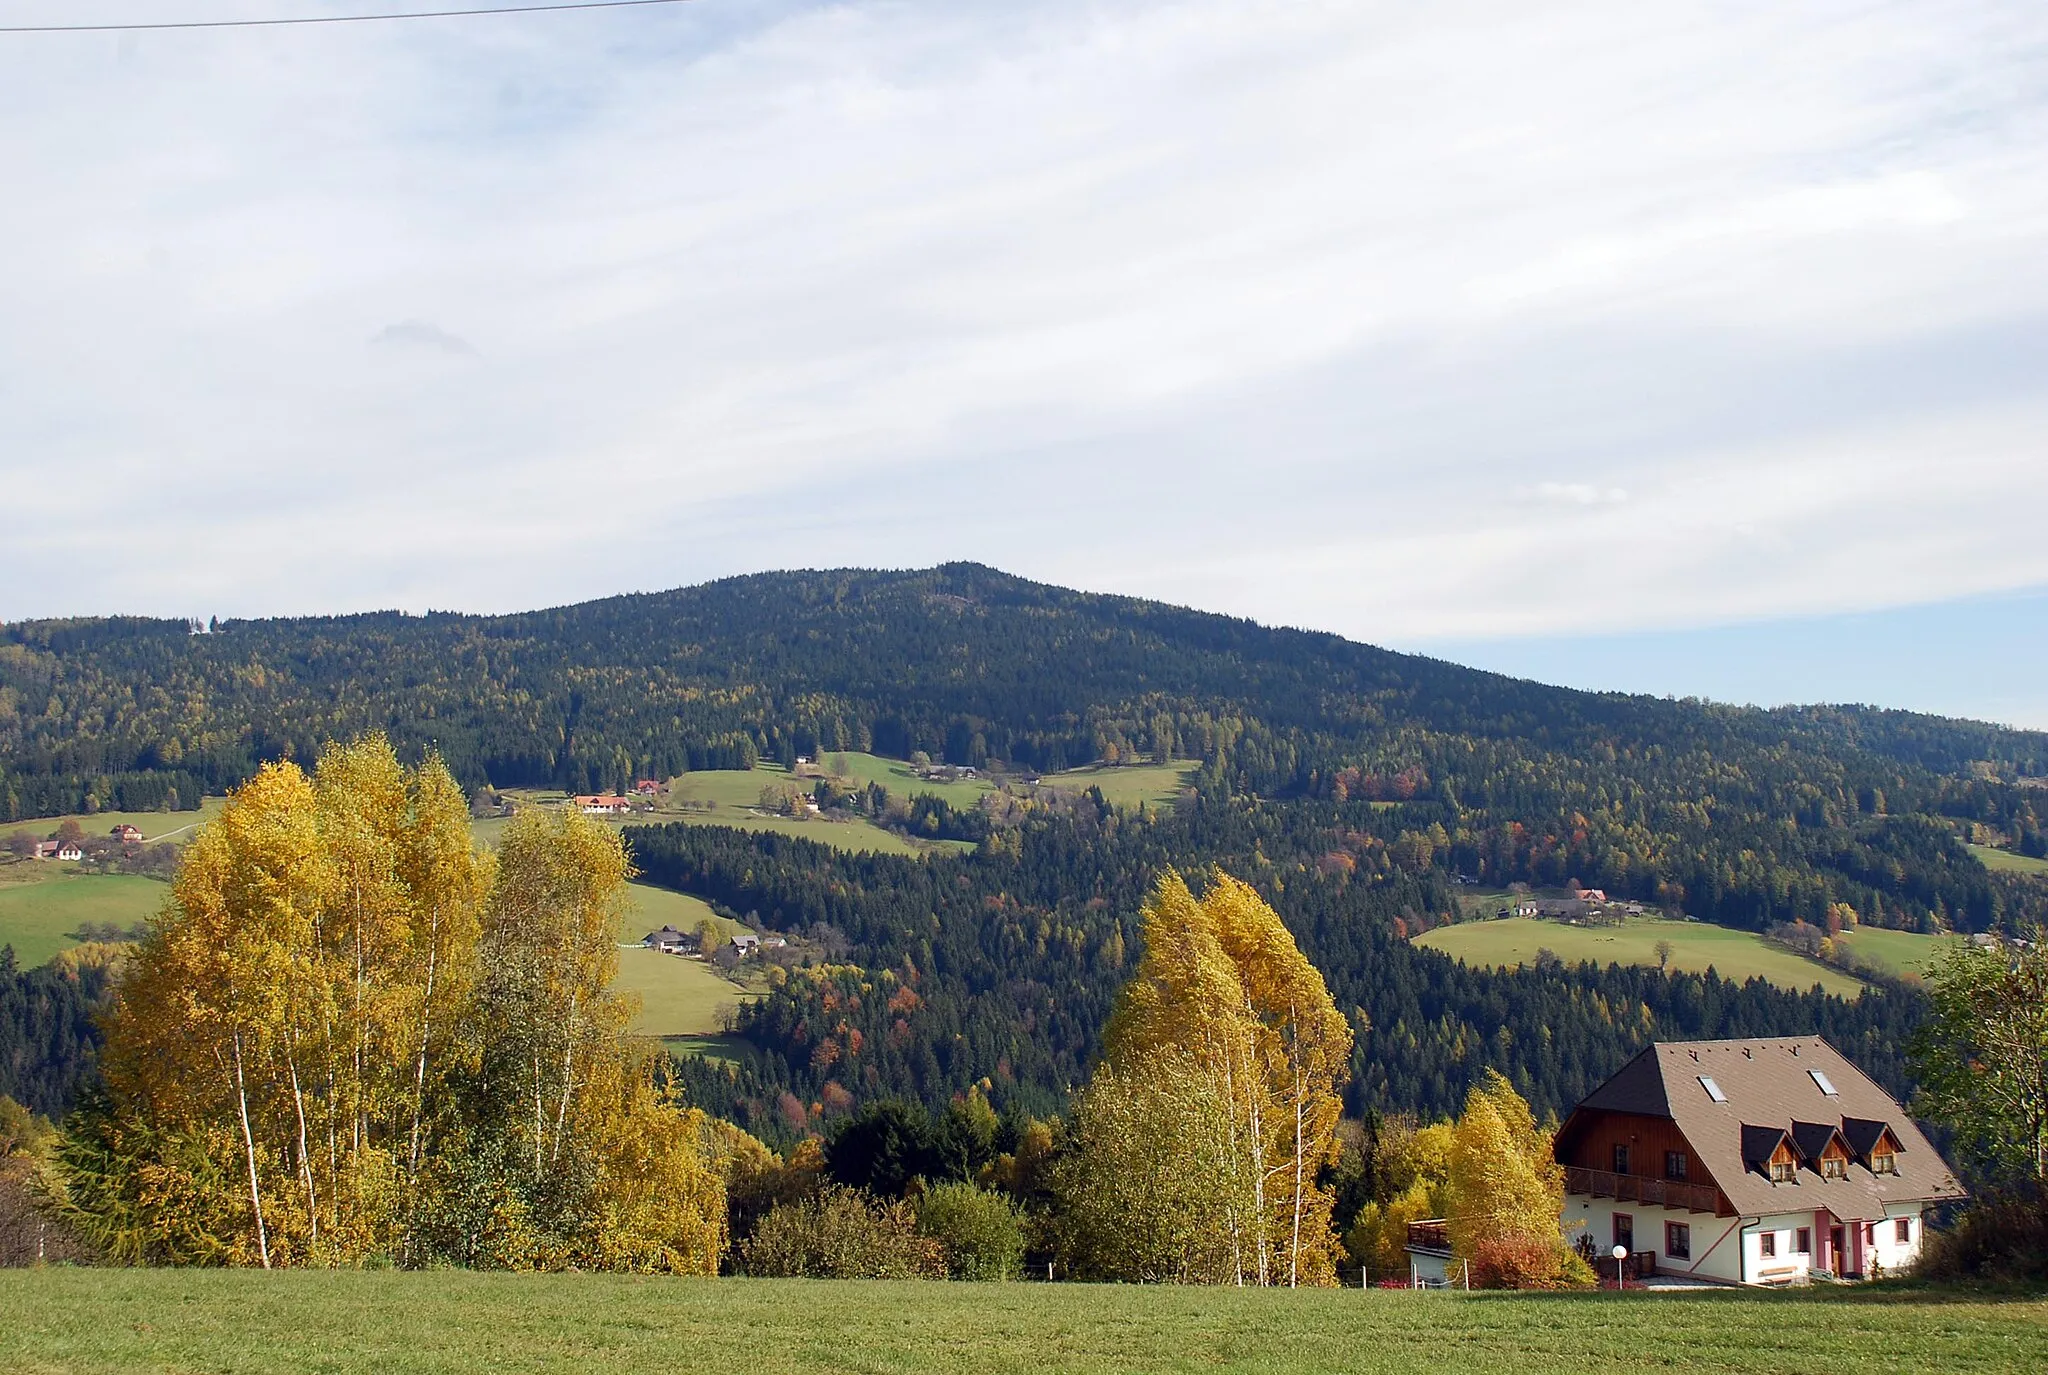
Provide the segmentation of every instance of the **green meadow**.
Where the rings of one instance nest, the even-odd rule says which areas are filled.
[[[1838,939],[1856,955],[1885,971],[1895,975],[1923,973],[1948,947],[1955,938],[1929,935],[1870,927],[1856,927],[1843,933]]]
[[[1172,803],[1189,783],[1196,766],[1192,762],[1164,765],[1094,765],[1043,776],[1041,782],[1048,786],[1081,790],[1097,786],[1109,802],[1120,807],[1136,808],[1141,802],[1151,804]]]
[[[487,1369],[511,1374],[600,1371],[616,1375],[743,1369],[754,1375],[866,1373],[1225,1372],[1294,1375],[1468,1372],[1472,1375],[1585,1375],[1598,1371],[1756,1372],[1761,1375],[1867,1370],[1999,1375],[2048,1369],[2048,1302],[2038,1297],[1995,1299],[1885,1288],[1774,1293],[1528,1295],[1211,1289],[1094,1285],[718,1280],[437,1272],[120,1271],[119,1284],[97,1270],[53,1268],[0,1273],[0,1367],[19,1375],[89,1375],[127,1371],[216,1372],[220,1375],[431,1375]]]
[[[118,825],[133,825],[143,832],[146,843],[164,839],[188,840],[192,830],[217,815],[226,802],[223,797],[206,797],[197,810],[137,812],[107,811],[40,818],[0,824],[0,837],[20,829],[39,839],[47,838],[67,820],[75,821],[87,835],[105,835]]]
[[[1534,962],[1539,949],[1551,949],[1566,963],[1657,965],[1656,943],[1667,939],[1673,947],[1672,967],[1698,973],[1712,966],[1721,976],[1740,981],[1757,976],[1781,987],[1802,991],[1818,983],[1827,991],[1854,998],[1865,985],[1852,976],[1800,956],[1755,934],[1703,923],[1644,917],[1627,919],[1619,926],[1578,926],[1527,918],[1470,920],[1434,929],[1416,938],[1416,944],[1439,950],[1472,966],[1517,967]]]
[[[1967,849],[1989,869],[2031,875],[2048,875],[2048,860],[2021,855],[2011,851],[1976,845],[1967,845]]]
[[[33,861],[11,865],[0,879],[0,945],[13,945],[19,966],[35,967],[78,942],[69,934],[84,923],[111,924],[124,930],[146,921],[157,910],[171,890],[162,881],[131,875],[88,875]]]
[[[703,899],[637,882],[628,886],[634,906],[616,929],[622,946],[615,989],[640,995],[642,1007],[630,1029],[636,1034],[668,1039],[708,1037],[719,1031],[719,1010],[755,996],[759,993],[729,979],[708,963],[660,953],[632,944],[663,924],[694,932],[699,922],[708,920],[727,938],[744,929],[743,925],[717,916]]]

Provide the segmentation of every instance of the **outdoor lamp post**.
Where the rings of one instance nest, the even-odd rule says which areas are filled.
[[[1617,1265],[1617,1292],[1625,1291],[1625,1281],[1623,1271],[1623,1263],[1629,1253],[1628,1248],[1624,1245],[1617,1243],[1612,1248],[1611,1255]]]

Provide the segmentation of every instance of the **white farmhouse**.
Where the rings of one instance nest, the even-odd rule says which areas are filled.
[[[1852,1279],[1899,1271],[1919,1254],[1929,1207],[1965,1196],[1953,1173],[1896,1101],[1824,1040],[1807,1038],[1656,1044],[1637,1055],[1577,1106],[1556,1136],[1556,1157],[1566,1170],[1564,1225],[1568,1236],[1589,1234],[1600,1256],[1623,1245],[1635,1256],[1631,1270],[1751,1285],[1797,1283],[1816,1273]]]

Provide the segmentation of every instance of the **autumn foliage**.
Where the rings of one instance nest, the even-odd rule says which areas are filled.
[[[701,1116],[665,1102],[623,1034],[632,1008],[609,990],[618,959],[611,929],[629,869],[616,833],[571,813],[516,818],[495,860],[472,842],[463,793],[438,761],[406,769],[381,738],[328,750],[310,777],[289,762],[265,767],[192,842],[166,903],[119,986],[107,1024],[104,1096],[77,1115],[58,1164],[66,1211],[109,1255],[130,1260],[283,1266],[385,1263],[712,1272],[724,1245],[723,1179],[705,1163]]]

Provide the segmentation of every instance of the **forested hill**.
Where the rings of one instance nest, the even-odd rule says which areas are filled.
[[[1369,881],[1397,870],[1463,872],[1491,881],[1577,879],[1747,926],[1823,916],[1838,901],[1883,924],[1985,926],[2020,901],[1956,843],[1957,823],[1978,823],[2018,848],[2039,850],[2046,794],[2020,785],[2048,772],[2048,735],[1859,707],[1756,710],[1552,688],[1318,635],[1124,598],[1069,592],[962,563],[919,572],[782,572],[507,617],[378,615],[226,622],[204,635],[179,622],[127,619],[21,623],[0,631],[0,818],[190,803],[241,780],[267,757],[309,757],[323,741],[383,729],[408,753],[434,746],[466,781],[598,789],[649,776],[848,748],[1041,770],[1142,755],[1195,759],[1204,794],[1308,807],[1327,833],[1326,861]]]

